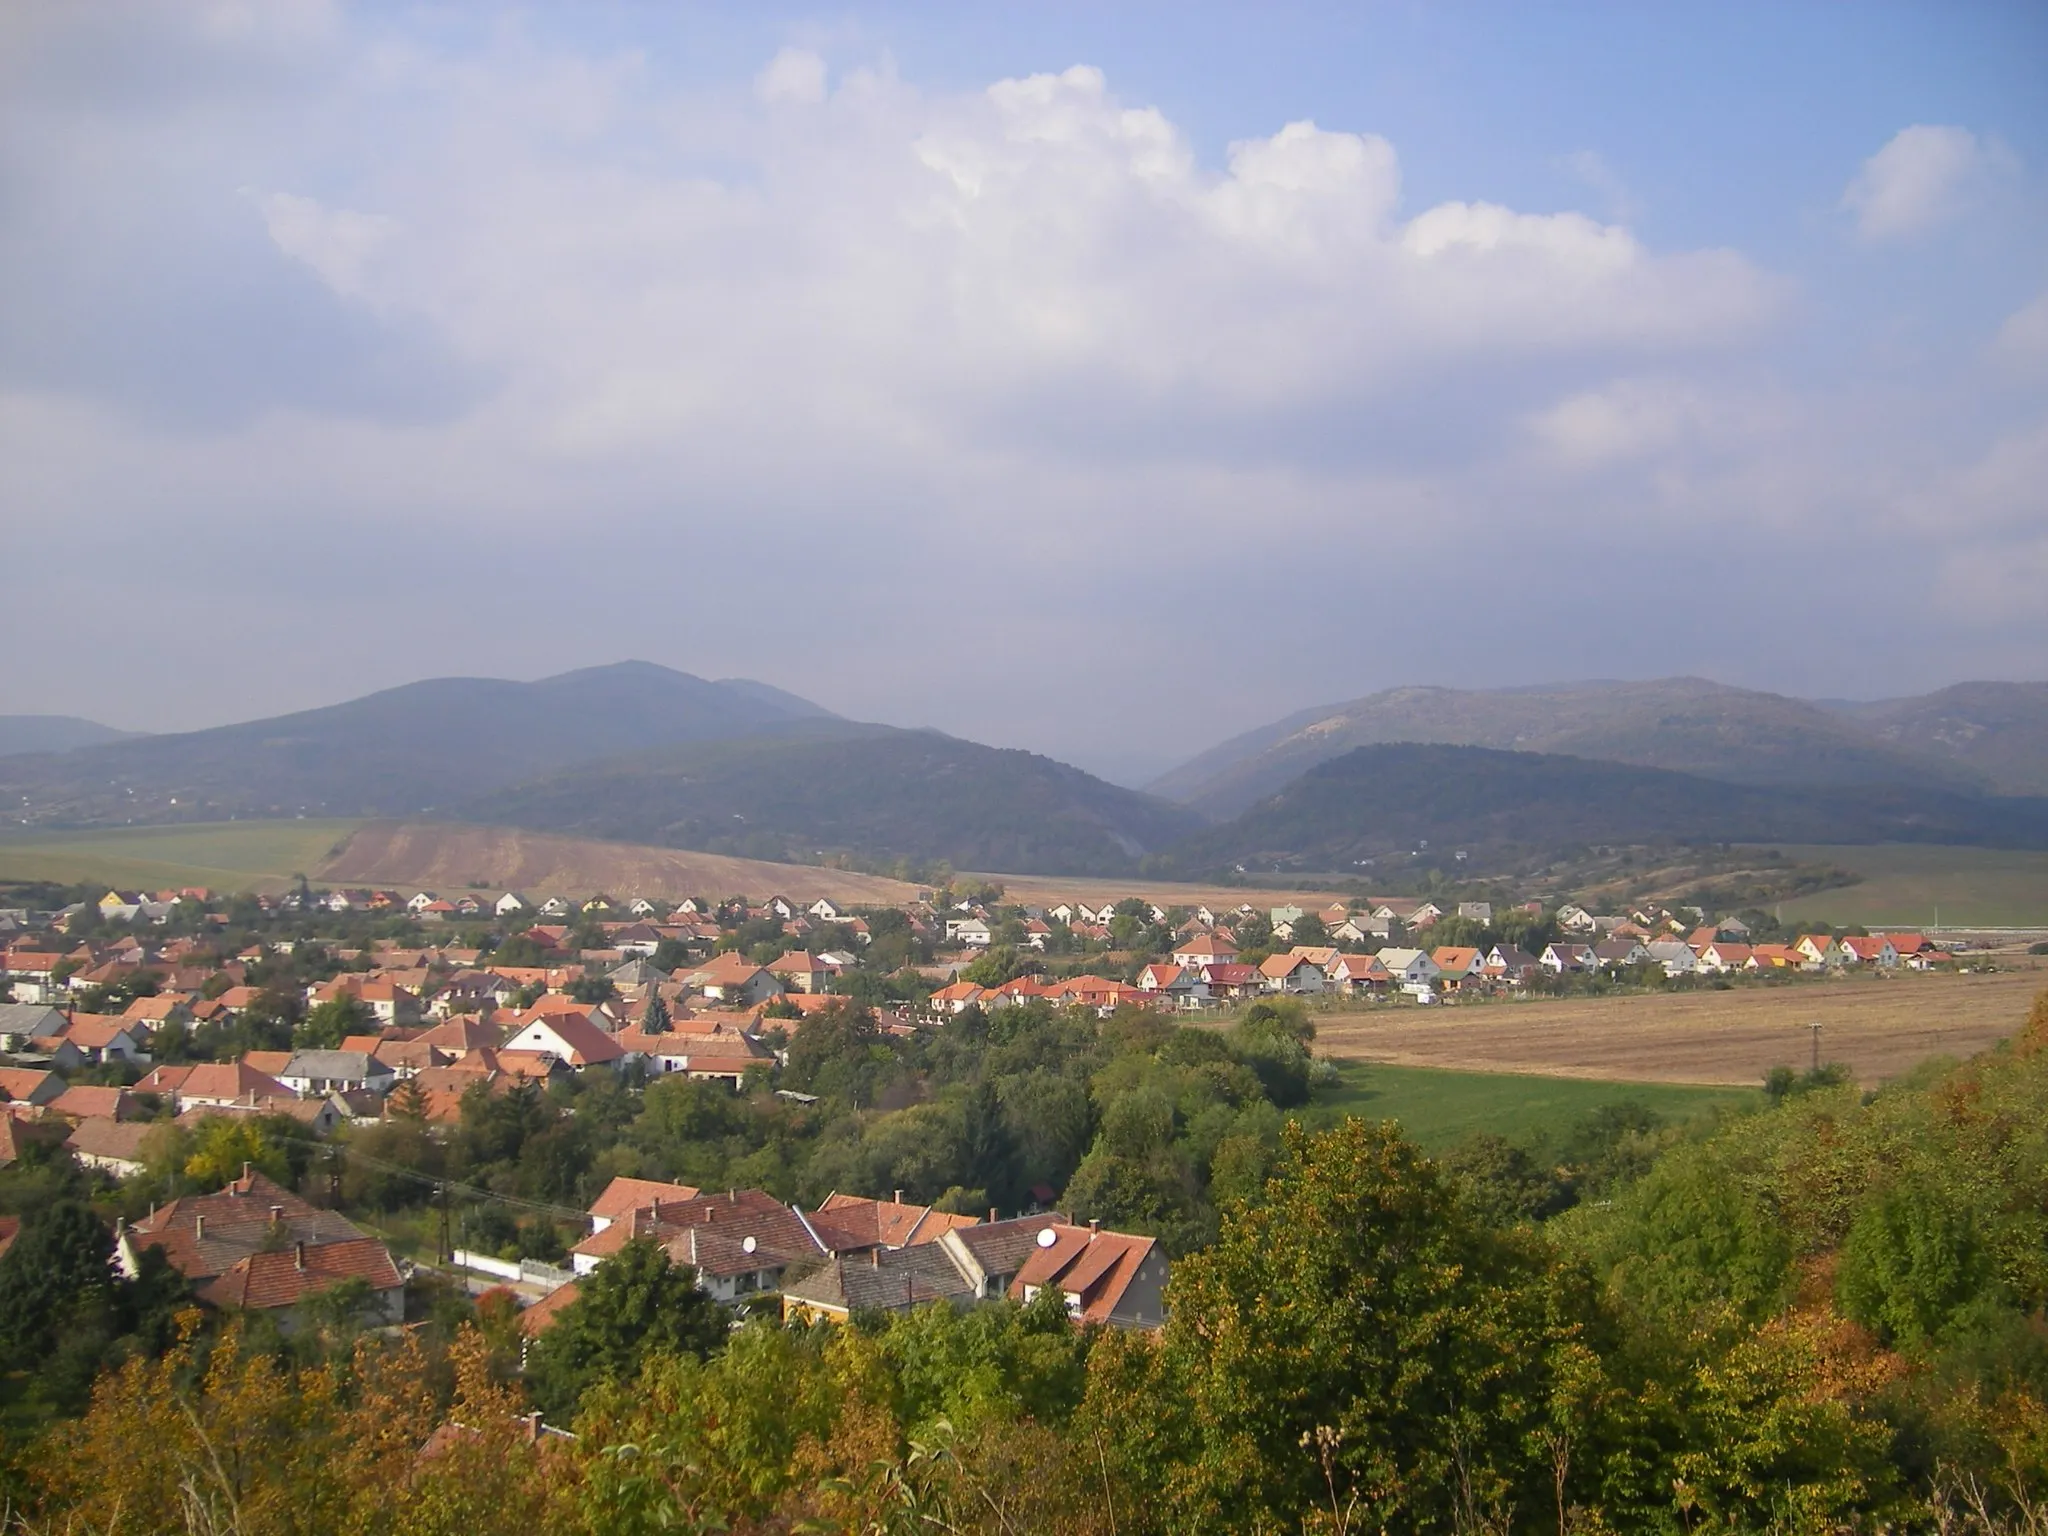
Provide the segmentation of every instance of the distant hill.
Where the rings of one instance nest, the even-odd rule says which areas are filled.
[[[1946,762],[1983,777],[1999,794],[2048,795],[2048,683],[1964,682],[1927,695],[1862,704],[1832,703],[1825,706],[1889,747],[1927,760]]]
[[[1593,682],[1536,688],[1477,691],[1430,687],[1398,688],[1345,703],[1308,709],[1214,747],[1147,786],[1150,792],[1184,803],[1216,819],[1231,816],[1276,791],[1312,766],[1365,744],[1417,742],[1553,753],[1675,770],[1733,783],[1756,785],[1900,785],[1966,791],[1991,787],[1981,767],[1961,755],[1931,755],[1903,739],[1889,740],[1853,716],[1770,693],[1737,689],[1693,677],[1643,682]]]
[[[1441,745],[1389,744],[1357,748],[1314,767],[1231,822],[1200,832],[1174,851],[1177,864],[1190,871],[1242,865],[1336,873],[1423,847],[1446,859],[1465,849],[1478,868],[1507,854],[1595,845],[1695,842],[1837,844],[1924,842],[2028,848],[2048,847],[2048,799],[2010,799],[1877,786],[1819,790],[1740,785],[1672,771],[1561,755]]]
[[[466,820],[766,859],[812,860],[825,853],[875,860],[949,861],[955,868],[1023,873],[1114,874],[1134,869],[1142,857],[1188,835],[1200,821],[1187,811],[1029,752],[993,748],[932,732],[810,721],[735,740],[669,747],[576,767],[468,799],[456,811]]]
[[[0,794],[39,824],[194,821],[273,816],[416,815],[490,789],[584,761],[666,744],[730,737],[828,713],[818,706],[753,681],[713,682],[645,662],[623,662],[530,682],[449,677],[413,683],[326,708],[195,732],[157,735],[0,760]]]
[[[0,756],[25,753],[58,753],[81,747],[131,738],[133,734],[73,715],[0,715]]]

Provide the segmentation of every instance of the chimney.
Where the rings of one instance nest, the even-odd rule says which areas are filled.
[[[304,1272],[306,1268],[306,1244],[302,1239],[294,1243],[295,1257],[295,1266],[300,1272]]]
[[[729,1203],[736,1203],[736,1190],[729,1188],[728,1195]]]
[[[990,1207],[988,1211],[988,1222],[994,1225],[998,1220],[998,1209],[995,1207]]]
[[[872,1268],[879,1269],[880,1265],[880,1248],[869,1249]]]
[[[1092,1217],[1089,1221],[1090,1241],[1099,1234],[1100,1226],[1100,1220]]]
[[[538,1411],[533,1411],[525,1415],[523,1421],[527,1438],[530,1443],[539,1443],[543,1428],[543,1414]]]
[[[893,1191],[893,1203],[900,1205],[903,1203],[903,1189],[898,1188]]]
[[[194,1239],[203,1240],[205,1236],[205,1218],[203,1214],[197,1214],[194,1220]]]

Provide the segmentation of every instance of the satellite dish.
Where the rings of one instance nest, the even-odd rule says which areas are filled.
[[[1055,1231],[1051,1226],[1041,1230],[1037,1236],[1036,1243],[1041,1248],[1049,1248],[1055,1245],[1058,1239]]]
[[[742,1239],[742,1251],[750,1255],[756,1251],[757,1241],[754,1236],[750,1235]]]

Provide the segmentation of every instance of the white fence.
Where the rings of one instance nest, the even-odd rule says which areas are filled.
[[[451,1261],[458,1267],[490,1275],[509,1282],[522,1282],[556,1288],[575,1279],[574,1271],[533,1261],[505,1261],[489,1255],[468,1250],[457,1249],[452,1252]]]

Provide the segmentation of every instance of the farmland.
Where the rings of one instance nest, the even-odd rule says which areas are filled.
[[[1905,975],[1710,991],[1419,1008],[1402,1004],[1318,1016],[1317,1052],[1339,1060],[1628,1082],[1754,1086],[1773,1065],[1808,1065],[1812,1047],[1809,1025],[1819,1022],[1823,1059],[1844,1063],[1866,1086],[1903,1073],[1932,1055],[1968,1057],[2019,1029],[2035,993],[2048,986],[2048,967],[2021,960],[2017,969],[1986,975]]]
[[[1335,1091],[1320,1095],[1304,1119],[1317,1126],[1347,1115],[1398,1121],[1409,1138],[1433,1151],[1483,1131],[1525,1144],[1556,1134],[1593,1110],[1624,1103],[1641,1105],[1668,1121],[1682,1121],[1723,1108],[1742,1108],[1761,1101],[1756,1090],[1661,1083],[1627,1083],[1541,1075],[1482,1072],[1346,1061],[1339,1066],[1344,1081]]]
[[[360,823],[344,820],[250,821],[8,835],[0,838],[0,881],[99,882],[113,887],[152,890],[197,886],[228,890],[279,891],[299,873],[314,874],[335,848],[346,841]]]
[[[1794,861],[1837,865],[1863,876],[1859,885],[1784,901],[1785,921],[1800,919],[1872,926],[1966,928],[1971,926],[2048,928],[2048,852],[1897,844],[1862,847],[1786,847],[1779,850]]]

